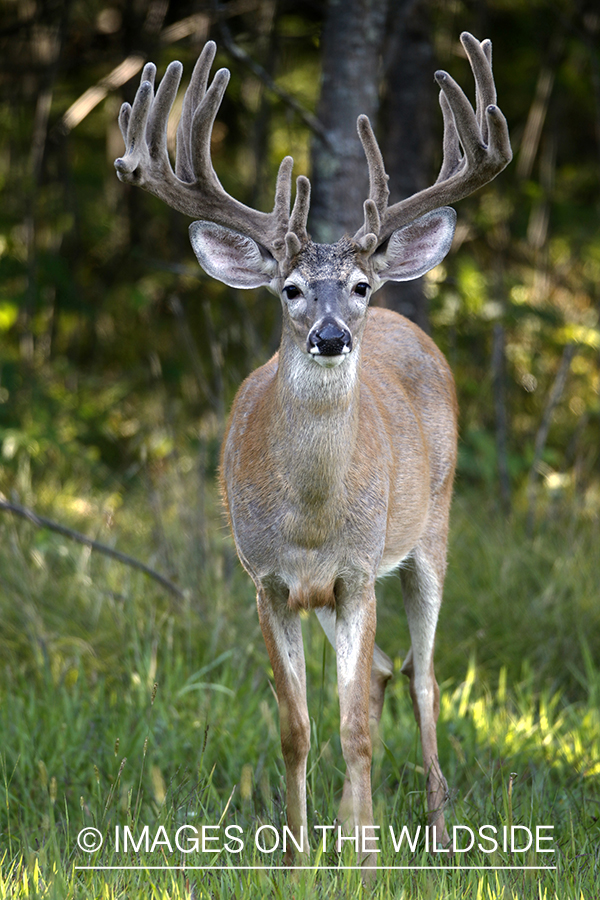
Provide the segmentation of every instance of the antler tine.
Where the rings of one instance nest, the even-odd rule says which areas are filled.
[[[476,107],[475,111],[457,83],[444,71],[435,72],[435,78],[441,90],[440,100],[444,121],[443,162],[436,184],[384,210],[378,237],[377,245],[381,245],[395,230],[430,211],[461,199],[493,179],[513,159],[506,121],[496,104],[496,93],[491,66],[491,41],[481,42],[465,31],[461,39],[473,71],[476,87]],[[369,163],[369,171],[377,171],[377,164],[370,162],[376,155],[372,148],[366,128],[360,135]],[[354,237],[360,240],[368,227],[366,223]]]
[[[119,123],[124,136],[126,151],[125,156],[116,160],[115,165],[119,179],[143,186],[143,168],[148,168],[150,161],[147,144],[145,140],[146,128],[152,104],[154,100],[154,86],[153,71],[145,65],[143,75],[151,74],[149,80],[143,77],[132,107],[127,103],[122,106],[119,118]]]
[[[119,127],[125,144],[127,144],[127,135],[132,107],[128,102],[124,102],[121,107],[119,112],[118,121]]]
[[[292,258],[300,252],[303,246],[309,239],[307,228],[307,224],[310,202],[310,192],[311,188],[309,180],[304,176],[299,176],[297,180],[297,185],[296,196],[289,223],[289,229],[285,236],[286,253],[288,258]]]
[[[443,118],[443,153],[442,164],[436,182],[437,183],[445,181],[459,170],[463,161],[458,134],[456,127],[453,113],[446,97],[445,93],[441,90],[439,96],[439,102]]]
[[[192,149],[191,142],[193,117],[196,109],[206,93],[210,72],[216,53],[216,43],[210,40],[204,47],[195,65],[183,102],[181,116],[177,132],[176,174],[181,180],[190,182],[194,180],[192,161]]]
[[[483,140],[486,144],[488,140],[487,126],[485,111],[490,105],[495,105],[497,100],[496,90],[492,70],[492,45],[490,39],[485,39],[481,43],[468,32],[463,32],[460,38],[474,73],[476,90],[476,116]]]
[[[128,102],[124,102],[121,107],[119,114],[118,122],[126,147],[128,143],[127,135],[132,111],[132,106]],[[156,70],[154,63],[148,63],[144,66],[142,74],[141,83],[149,82],[153,93]]]
[[[388,183],[389,177],[386,173],[383,158],[368,117],[362,114],[357,121],[357,129],[367,161],[369,174],[369,197],[364,204],[364,224],[354,237],[361,245],[363,249],[369,253],[377,246],[381,224],[381,220],[387,208],[389,194]]]
[[[146,142],[151,159],[172,173],[167,147],[167,127],[169,115],[176,97],[180,83],[183,70],[181,63],[172,61],[168,67],[155,95],[154,100],[150,108],[146,129]]]
[[[386,173],[383,158],[368,117],[362,114],[357,121],[357,129],[367,160],[369,172],[369,199],[374,201],[378,213],[381,218],[387,207],[389,195],[388,183],[389,177]]]
[[[278,233],[283,233],[284,228],[291,227],[291,223],[294,214],[292,211],[292,218],[289,214],[291,199],[293,159],[291,156],[285,156],[282,161],[279,168],[276,183],[273,217],[278,219],[277,229]],[[275,240],[274,247],[277,251],[282,246],[279,240]],[[308,216],[308,209],[307,207],[305,223]],[[308,203],[310,199],[310,194],[309,192]]]
[[[487,143],[488,137],[486,126],[487,122],[484,113],[485,108],[489,105],[494,105],[497,101],[495,82],[491,77],[492,91],[490,101],[482,100],[479,93],[476,97],[479,121],[482,128],[482,136]],[[492,76],[492,46],[490,39],[485,39],[481,44],[481,48],[485,54],[489,69],[490,76]]]
[[[177,136],[176,171],[172,169],[167,150],[167,124],[181,78],[182,66],[178,61],[169,65],[155,95],[154,90],[155,68],[153,64],[146,65],[133,105],[123,104],[119,120],[126,147],[125,155],[114,162],[120,180],[141,186],[184,214],[230,228],[252,238],[280,259],[286,254],[285,240],[290,220],[291,175],[293,160],[288,156],[282,161],[277,178],[274,207],[272,213],[265,213],[246,206],[229,195],[222,186],[212,166],[210,148],[213,125],[229,79],[228,69],[219,70],[207,90],[210,69],[216,52],[215,42],[208,42],[198,60],[185,96]],[[303,243],[307,238],[305,225],[308,208],[304,214],[304,228],[297,234]]]
[[[214,122],[219,109],[230,78],[230,71],[224,68],[217,71],[212,83],[194,112],[191,127],[190,143],[192,158],[192,168],[194,180],[199,182],[204,179],[209,183],[219,183],[212,164],[211,153],[211,141]]]

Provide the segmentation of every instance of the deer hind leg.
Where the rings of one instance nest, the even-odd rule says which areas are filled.
[[[400,570],[405,606],[411,638],[411,647],[401,671],[410,678],[410,691],[416,720],[420,729],[424,769],[427,781],[428,821],[430,828],[436,827],[433,834],[437,843],[447,847],[449,840],[444,818],[444,810],[448,793],[447,783],[441,771],[438,758],[436,726],[439,713],[439,688],[435,677],[433,658],[435,634],[442,594],[442,586],[444,571],[435,566],[432,554],[425,553],[422,541],[404,568]]]
[[[369,709],[369,729],[373,748],[378,735],[378,728],[382,713],[386,687],[393,674],[393,665],[391,659],[375,644],[373,654],[370,682]],[[353,831],[354,821],[354,813],[352,788],[349,770],[347,768],[337,819],[347,833]],[[328,639],[335,651],[336,647],[335,638],[336,614],[329,608],[320,608],[315,611],[319,621]]]
[[[286,773],[287,814],[288,826],[298,846],[302,848],[302,861],[308,860],[309,854],[306,790],[306,766],[310,743],[310,724],[306,698],[305,664],[301,626],[299,615],[290,611],[280,597],[275,600],[265,595],[259,588],[257,600],[259,619],[274,675],[279,709],[281,744]],[[292,842],[288,840],[285,857],[286,865],[292,865],[296,851]]]

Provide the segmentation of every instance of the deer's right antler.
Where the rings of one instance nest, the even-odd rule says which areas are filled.
[[[141,83],[132,105],[123,103],[118,121],[127,148],[125,155],[114,162],[120,180],[142,187],[166,202],[170,206],[190,216],[225,226],[252,238],[268,250],[278,259],[297,251],[307,239],[306,228],[310,190],[308,180],[302,177],[298,179],[296,200],[290,217],[292,158],[287,156],[282,160],[277,178],[273,212],[264,213],[246,206],[228,194],[220,183],[212,165],[210,149],[213,125],[229,80],[229,70],[222,68],[215,74],[212,84],[208,87],[209,74],[216,52],[216,44],[210,40],[205,46],[196,64],[185,96],[178,130],[175,172],[171,165],[167,148],[167,121],[177,93],[182,73],[182,63],[171,62],[156,92],[154,88],[156,68],[151,62],[144,67]]]
[[[440,172],[435,184],[402,201],[388,207],[389,192],[383,159],[368,118],[361,115],[358,120],[358,130],[369,167],[370,189],[369,199],[365,203],[365,223],[354,237],[370,252],[380,245],[398,228],[435,209],[458,201],[493,179],[513,159],[506,120],[496,103],[496,93],[491,64],[491,43],[488,39],[480,43],[473,35],[463,31],[460,38],[474,73],[476,89],[476,108],[475,112],[463,91],[446,71],[435,72],[435,78],[440,88],[440,102],[444,121],[443,160]]]

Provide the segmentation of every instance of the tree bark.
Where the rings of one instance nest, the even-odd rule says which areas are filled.
[[[356,123],[359,114],[367,114],[374,123],[378,113],[381,50],[386,21],[387,0],[329,0],[322,36],[322,85],[317,114],[325,129],[325,141],[315,137],[312,152],[312,190],[310,229],[313,240],[324,243],[334,243],[345,233],[353,234],[363,222],[363,204],[368,195],[368,172],[365,157],[357,134]]]
[[[397,202],[432,184],[433,133],[434,116],[437,108],[435,84],[433,78],[435,67],[427,2],[423,0],[398,0],[391,4],[384,55],[385,77],[381,115],[382,151],[389,176],[390,202]],[[381,291],[379,302],[383,305],[405,315],[425,330],[429,330],[426,299],[423,278],[407,282],[387,283]]]
[[[368,195],[368,170],[356,129],[357,115],[367,114],[375,128],[380,119],[381,147],[390,179],[391,203],[402,199],[427,186],[431,179],[432,127],[436,93],[433,81],[434,67],[426,0],[329,0],[322,35],[322,85],[317,117],[325,129],[325,141],[316,136],[313,145],[310,231],[314,241],[332,243],[345,233],[354,233],[363,222],[363,204]],[[427,331],[428,327],[426,301],[420,280],[386,285],[378,296],[378,302],[406,315]]]

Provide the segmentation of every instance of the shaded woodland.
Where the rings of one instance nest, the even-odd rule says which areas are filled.
[[[113,2],[3,0],[0,30],[0,183],[0,491],[25,503],[49,510],[55,497],[124,492],[166,470],[178,453],[201,459],[208,478],[214,471],[223,419],[240,380],[277,347],[280,310],[267,292],[236,292],[212,281],[198,269],[188,244],[186,219],[142,192],[118,183],[112,161],[123,152],[116,114],[123,99],[132,99],[144,61],[156,60],[160,76],[169,60],[180,58],[188,78],[199,49],[209,36],[219,43],[218,62],[233,72],[213,137],[214,164],[227,190],[252,206],[269,210],[278,162],[288,152],[295,157],[295,174],[308,173],[314,183],[311,228],[314,238],[333,239],[360,220],[367,173],[355,128],[356,112],[369,112],[377,127],[389,173],[393,201],[434,180],[440,157],[441,120],[432,71],[445,67],[470,92],[473,82],[457,36],[463,28],[492,39],[499,102],[510,124],[515,160],[493,184],[458,205],[458,235],[451,256],[421,282],[382,290],[375,300],[405,312],[429,330],[448,357],[457,381],[461,412],[461,443],[457,490],[473,488],[494,496],[505,511],[529,509],[530,526],[560,502],[598,516],[600,236],[598,230],[600,163],[600,17],[593,2],[569,0],[462,2],[294,2],[290,0],[238,0],[222,3],[145,0]]]

